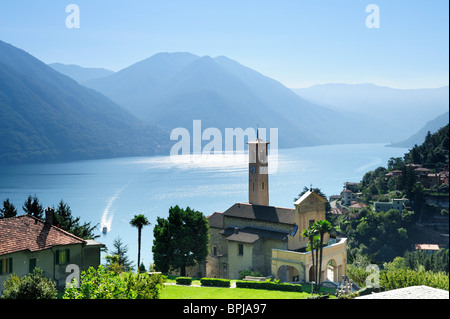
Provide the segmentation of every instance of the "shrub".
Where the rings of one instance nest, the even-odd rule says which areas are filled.
[[[211,278],[202,278],[201,280],[201,284],[202,286],[221,287],[230,287],[231,283],[231,281],[227,279]]]
[[[413,286],[424,285],[438,289],[449,290],[449,276],[443,272],[421,271],[416,271],[408,269],[398,269],[400,270],[388,271],[382,271],[380,277],[380,285],[387,290],[397,289],[402,288]]]
[[[97,270],[91,267],[86,271],[83,271],[80,276],[80,288],[78,289],[73,285],[67,285],[62,299],[158,299],[162,288],[164,287],[163,282],[163,276],[159,274],[154,274],[150,275],[146,273],[139,274],[125,273],[119,274],[107,271],[103,266],[99,266]]]
[[[192,281],[192,277],[177,277],[176,279],[176,283],[182,285],[191,285]]]
[[[302,286],[299,284],[278,283],[267,281],[236,281],[236,287],[241,288],[261,289],[272,290],[286,291],[297,292],[302,292]]]
[[[43,272],[40,268],[35,268],[32,273],[29,274],[20,278],[15,275],[10,276],[5,283],[5,289],[2,296],[3,299],[57,299],[57,290],[55,285],[52,281],[48,279],[43,276]]]

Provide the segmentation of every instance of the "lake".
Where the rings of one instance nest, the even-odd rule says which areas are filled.
[[[55,206],[62,200],[69,204],[75,217],[81,217],[81,221],[99,225],[97,232],[101,236],[97,239],[111,249],[113,240],[119,236],[129,247],[128,255],[131,260],[137,261],[137,229],[130,226],[129,222],[135,214],[142,213],[146,215],[152,224],[143,228],[141,258],[147,268],[152,261],[153,228],[157,217],[167,217],[170,206],[190,207],[202,212],[207,216],[217,211],[221,213],[237,202],[248,202],[248,157],[244,154],[237,155],[211,156],[206,159],[193,156],[179,156],[174,159],[166,156],[123,158],[52,164],[33,164],[0,166],[0,198],[1,202],[9,198],[18,211],[19,215],[23,214],[22,206],[28,195],[36,195],[44,207]],[[340,193],[345,182],[359,182],[365,173],[380,166],[387,166],[387,162],[390,157],[402,157],[408,149],[385,147],[385,144],[358,144],[356,145],[333,145],[284,149],[278,151],[277,162],[273,155],[269,159],[269,166],[272,170],[269,176],[269,194],[270,206],[293,207],[294,198],[307,186],[319,187],[327,196]],[[109,228],[106,235],[101,233],[102,226]]]

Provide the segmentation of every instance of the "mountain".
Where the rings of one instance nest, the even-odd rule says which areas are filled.
[[[447,86],[441,88],[431,89],[397,89],[379,86],[372,84],[322,84],[302,89],[293,89],[293,91],[303,98],[329,107],[336,110],[355,112],[374,118],[381,126],[387,126],[396,128],[389,133],[392,138],[388,141],[402,140],[411,136],[428,121],[433,119],[449,110],[449,87]]]
[[[420,145],[424,142],[428,132],[433,133],[437,132],[441,128],[448,124],[449,124],[449,112],[447,112],[430,121],[416,133],[409,138],[403,141],[389,145],[391,147],[411,148],[415,145]]]
[[[175,74],[198,58],[197,56],[187,53],[161,53],[134,64],[110,76],[85,82],[83,84],[96,90],[106,95],[119,104],[125,107],[141,119],[146,119],[142,114],[147,112],[145,108],[146,103],[152,99],[158,89],[159,84],[174,76]]]
[[[0,41],[0,115],[0,164],[13,163],[60,161],[115,157],[120,156],[149,155],[165,151],[164,146],[168,133],[138,120],[130,113],[98,92],[80,85],[72,79],[56,71],[24,51],[4,42]]]
[[[140,119],[172,129],[178,127],[191,128],[193,119],[202,120],[202,128],[213,127],[221,129],[228,128],[247,128],[252,127],[279,128],[279,147],[306,146],[341,143],[378,142],[386,142],[380,134],[372,134],[376,127],[369,117],[362,117],[357,114],[334,110],[305,100],[280,83],[234,61],[222,56],[214,58],[207,56],[197,56],[190,53],[160,53],[107,77],[87,81],[83,84],[104,94],[131,112]]]
[[[82,83],[94,79],[108,76],[114,74],[113,71],[102,68],[86,68],[71,64],[70,65],[58,63],[53,63],[48,65],[60,73],[61,73],[70,77],[75,80],[79,83]]]

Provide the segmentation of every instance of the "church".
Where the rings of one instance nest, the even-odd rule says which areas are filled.
[[[325,220],[325,204],[327,200],[313,191],[308,191],[295,202],[293,208],[274,207],[269,205],[268,143],[257,136],[256,140],[248,142],[249,154],[248,203],[236,203],[224,212],[216,212],[208,216],[210,240],[209,245],[210,251],[206,261],[199,268],[202,277],[217,278],[239,279],[239,271],[248,270],[256,271],[266,277],[270,276],[283,282],[307,282],[312,281],[312,266],[311,253],[305,250],[309,240],[301,235],[302,231],[317,220]],[[323,250],[322,280],[339,281],[346,272],[346,254],[347,242],[346,238],[330,238],[327,234],[323,242],[327,245]]]

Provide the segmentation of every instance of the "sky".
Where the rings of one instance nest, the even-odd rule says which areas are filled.
[[[66,0],[1,0],[0,5],[0,39],[28,52],[46,63],[76,64],[85,67],[99,67],[117,71],[160,52],[189,52],[201,56],[208,55],[214,57],[223,55],[274,79],[291,88],[301,88],[324,83],[369,83],[396,88],[433,88],[449,85],[449,2],[445,0],[367,0],[157,0]],[[68,28],[65,21],[73,12],[66,12],[66,7],[73,3],[79,7],[79,28]],[[366,12],[366,7],[374,3],[379,9],[379,27],[368,28],[374,23],[375,11]]]

